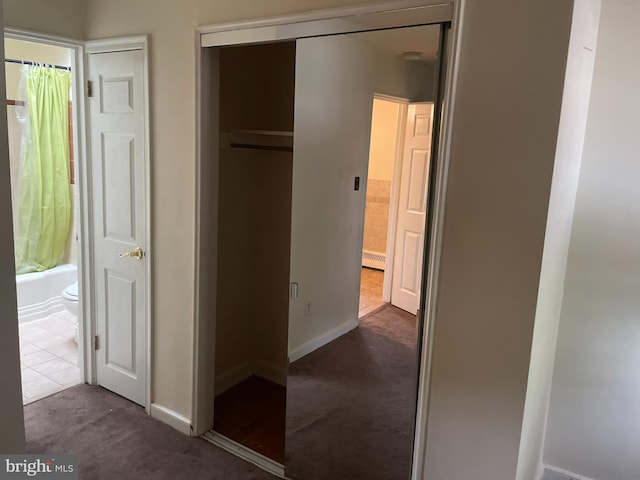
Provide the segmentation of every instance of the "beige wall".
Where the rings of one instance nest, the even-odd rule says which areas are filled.
[[[5,26],[41,33],[45,33],[79,39],[85,38],[86,24],[86,13],[87,1],[83,0],[4,0]]]
[[[154,267],[153,369],[152,378],[152,401],[189,417],[191,412],[194,296],[194,266],[195,152],[195,82],[194,5],[191,1],[147,0],[92,0],[87,2],[88,17],[87,37],[92,39],[127,35],[150,34],[151,146],[152,194],[153,209],[152,228],[154,251],[151,255]]]
[[[10,184],[10,172],[6,115],[6,108],[0,105],[0,222],[2,226],[0,238],[0,382],[3,391],[0,397],[0,453],[23,453],[25,446],[25,442],[20,375],[20,365],[15,277],[15,266],[13,242]],[[0,66],[0,92],[5,88],[4,68]],[[0,45],[0,55],[4,55],[4,45]],[[0,11],[0,28],[3,24],[2,15]]]
[[[639,187],[640,113],[640,66],[636,49],[640,43],[640,3],[634,0],[604,0],[602,7],[585,144],[570,246],[543,462],[595,480],[635,480],[640,478],[640,405],[639,398],[640,332],[638,320],[640,313],[639,279],[640,275],[640,191]]]
[[[370,150],[369,155],[363,250],[386,254],[391,190],[397,145],[400,108],[397,103],[375,98],[373,104]]]
[[[71,66],[71,50],[66,48],[59,47],[11,39],[5,39],[5,57],[20,60],[24,60],[64,66]],[[6,87],[7,99],[18,100],[25,100],[24,93],[20,91],[21,70],[22,66],[18,64],[10,63],[5,63],[6,75]]]
[[[393,170],[395,161],[397,140],[397,132],[399,120],[399,105],[396,103],[376,98],[373,102],[373,108],[371,130],[371,139],[369,156],[368,179],[391,181],[393,177]]]
[[[466,5],[452,136],[451,162],[448,179],[435,329],[425,477],[430,480],[467,479],[514,480],[516,471],[547,214],[559,122],[573,1],[544,0],[533,2],[514,2],[510,0],[467,1]]]

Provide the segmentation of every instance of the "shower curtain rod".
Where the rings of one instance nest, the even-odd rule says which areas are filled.
[[[48,64],[40,62],[36,62],[20,60],[5,58],[5,63],[11,63],[27,65],[32,66],[42,66],[62,70],[71,71],[71,67],[65,66],[56,65]]]

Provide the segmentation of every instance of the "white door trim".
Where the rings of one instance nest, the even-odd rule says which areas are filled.
[[[408,105],[409,101],[402,101],[375,95],[376,98],[394,101],[399,104],[399,114],[398,125],[396,135],[396,145],[391,185],[389,210],[385,259],[385,267],[383,281],[383,285],[382,300],[388,304],[391,300],[391,292],[394,267],[395,238],[396,234],[400,191],[400,179],[404,146],[404,138],[406,125]]]
[[[91,314],[93,302],[93,293],[91,285],[91,258],[92,254],[91,233],[89,218],[89,177],[87,173],[87,159],[84,91],[81,87],[85,80],[84,55],[84,42],[80,40],[8,27],[4,29],[5,38],[20,40],[67,48],[72,50],[73,54],[71,59],[72,91],[70,98],[73,103],[73,116],[74,154],[78,192],[78,203],[80,226],[79,251],[77,270],[79,289],[79,310],[81,314],[79,325],[78,362],[80,373],[80,378],[87,383],[94,383],[93,368],[93,358],[89,341],[91,328],[86,319],[91,318]]]
[[[218,140],[216,135],[203,135],[201,121],[204,111],[218,105],[214,101],[207,105],[207,109],[200,107],[203,100],[211,101],[201,81],[203,69],[212,68],[209,61],[203,62],[203,47],[218,46],[299,38],[307,25],[313,32],[312,37],[336,33],[334,22],[343,22],[348,17],[371,15],[382,12],[386,14],[419,7],[431,7],[434,15],[431,22],[423,19],[422,23],[452,22],[450,42],[446,60],[448,73],[444,87],[444,100],[439,150],[431,165],[436,166],[432,201],[432,214],[428,221],[431,234],[428,250],[424,256],[430,270],[423,276],[421,305],[428,304],[428,310],[421,309],[421,315],[424,319],[422,333],[424,339],[420,355],[420,367],[415,435],[411,479],[416,480],[423,477],[425,462],[433,337],[446,191],[446,185],[451,146],[451,131],[454,109],[464,6],[466,0],[402,0],[390,2],[324,10],[268,19],[262,19],[196,28],[195,42],[196,58],[196,153],[195,284],[194,303],[195,319],[193,345],[193,363],[192,422],[194,435],[202,435],[213,427],[213,376],[214,368],[210,346],[215,343],[215,319],[202,315],[202,300],[212,293],[202,290],[201,274],[204,269],[197,268],[208,254],[204,250],[209,240],[209,231],[202,221],[203,205],[209,206],[203,175],[203,153],[209,149],[215,150]],[[395,26],[415,26],[415,19],[405,18],[402,22],[395,18]],[[208,268],[216,267],[214,257]],[[358,31],[382,27],[367,28],[360,27]],[[284,28],[285,23],[296,28]]]
[[[152,219],[151,164],[150,120],[149,105],[150,101],[149,92],[149,39],[147,35],[134,36],[90,41],[85,42],[85,55],[100,53],[139,50],[143,51],[144,61],[143,71],[144,69],[143,89],[144,107],[143,112],[145,123],[144,131],[145,139],[144,171],[145,193],[145,230],[146,240],[145,265],[146,285],[145,300],[146,304],[145,329],[146,356],[145,363],[146,380],[145,391],[145,409],[148,414],[151,410],[152,369],[152,340],[153,298],[153,243],[151,223]],[[90,325],[90,334],[87,338],[92,360],[92,383],[96,385],[96,353],[94,349],[92,340],[97,331],[97,313],[91,316],[94,320]],[[90,135],[91,128],[87,104],[88,98],[84,95],[86,86],[83,80],[83,89],[86,129],[84,141],[89,155]],[[91,275],[95,273],[93,256],[90,260]],[[85,79],[88,62],[85,61]],[[88,192],[90,199],[92,192]]]

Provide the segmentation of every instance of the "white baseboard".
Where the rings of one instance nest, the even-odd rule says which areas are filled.
[[[256,361],[253,365],[253,374],[283,386],[286,386],[288,372],[288,368],[286,366],[282,367],[274,364],[262,361]]]
[[[385,271],[386,261],[386,253],[382,252],[378,252],[363,250],[362,261],[362,266],[381,270]]]
[[[216,396],[228,390],[234,386],[250,377],[253,373],[253,367],[251,363],[246,363],[220,374],[221,375],[215,377],[215,394]]]
[[[51,298],[44,302],[39,303],[19,308],[18,313],[19,323],[23,324],[45,318],[55,313],[61,312],[65,310],[61,296]]]
[[[289,354],[289,361],[294,362],[299,359],[338,338],[352,330],[358,326],[358,318],[352,319],[307,342],[302,345],[291,350]]]
[[[150,410],[150,415],[155,418],[179,431],[184,434],[190,436],[192,435],[191,423],[190,419],[170,409],[152,402]]]
[[[544,477],[544,470],[548,470],[556,473],[561,475],[567,479],[565,480],[596,480],[591,478],[580,475],[561,468],[550,465],[544,465],[543,472],[543,479]]]

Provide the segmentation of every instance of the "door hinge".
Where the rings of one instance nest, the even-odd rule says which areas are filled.
[[[96,352],[99,348],[99,337],[100,336],[96,335],[94,337],[94,350],[96,350]]]
[[[91,81],[87,81],[87,96],[90,98],[94,97],[93,96],[93,82]]]

